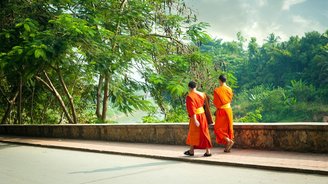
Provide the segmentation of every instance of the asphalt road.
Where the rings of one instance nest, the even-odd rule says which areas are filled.
[[[109,184],[113,184],[117,183],[122,184],[128,183],[139,184],[167,184],[176,183],[191,184],[195,183],[240,184],[292,183],[303,184],[315,183],[316,184],[328,184],[328,176],[282,172],[223,166],[205,165],[174,161],[160,160],[136,157],[106,154],[54,149],[17,145],[14,144],[0,143],[0,184]]]

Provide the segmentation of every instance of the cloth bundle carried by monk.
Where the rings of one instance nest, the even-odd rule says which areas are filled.
[[[205,112],[206,117],[208,124],[213,124],[213,120],[212,115],[210,110],[209,99],[206,93],[205,96],[205,102],[203,107]]]

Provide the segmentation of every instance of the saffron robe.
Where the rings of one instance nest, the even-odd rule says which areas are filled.
[[[202,149],[211,148],[212,146],[206,116],[203,109],[200,114],[198,109],[203,108],[205,101],[205,94],[202,93],[200,94],[194,92],[190,92],[186,98],[186,105],[189,117],[190,117],[189,124],[189,130],[186,142],[187,145],[194,146],[195,149]],[[196,114],[196,119],[199,121],[200,125],[199,127],[196,126],[193,118],[192,117],[192,116]]]
[[[228,86],[224,85],[219,87],[214,90],[214,97],[213,102],[216,108],[217,108],[216,112],[216,116],[214,128],[214,132],[216,136],[216,141],[218,144],[222,144],[226,145],[227,144],[225,140],[224,141],[224,137],[228,137],[230,140],[234,139],[233,122],[233,114],[232,109],[230,105],[231,101],[232,101],[233,95],[232,89]]]

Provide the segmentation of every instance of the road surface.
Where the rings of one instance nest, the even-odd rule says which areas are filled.
[[[311,183],[320,184],[328,184],[328,177],[321,175],[282,172],[224,166],[206,165],[174,161],[161,160],[137,157],[116,155],[86,152],[46,148],[18,145],[14,144],[0,143],[0,184],[109,184],[113,184],[117,183],[122,184],[165,184],[176,183],[191,184],[195,183],[240,184],[257,184],[288,183],[307,184]]]

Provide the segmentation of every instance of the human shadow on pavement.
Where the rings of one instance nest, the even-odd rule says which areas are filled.
[[[82,174],[91,173],[104,172],[115,171],[129,169],[139,168],[146,167],[158,166],[162,165],[179,164],[179,162],[171,161],[164,161],[162,162],[155,162],[143,164],[132,165],[120,167],[114,167],[98,169],[86,171],[83,171],[71,172],[68,174],[77,174],[84,173]]]

